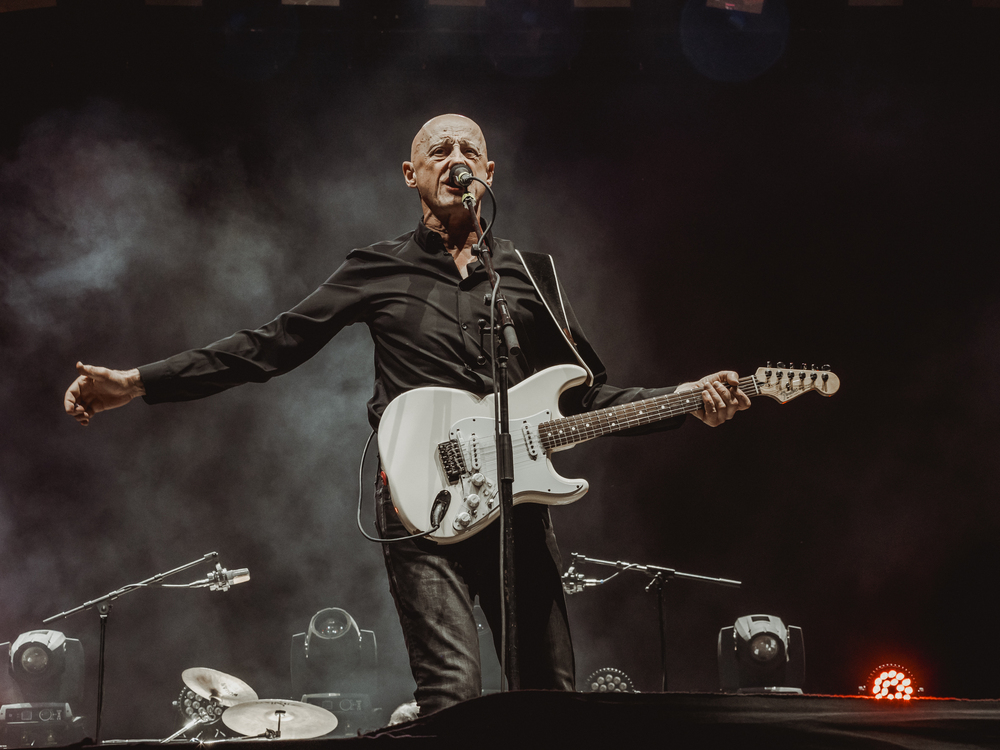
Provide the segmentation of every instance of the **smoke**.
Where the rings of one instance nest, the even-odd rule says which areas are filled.
[[[93,101],[77,111],[56,111],[31,124],[13,157],[0,164],[0,221],[7,227],[0,293],[7,320],[3,407],[13,428],[5,439],[0,497],[5,639],[41,623],[39,619],[217,550],[224,566],[251,568],[252,582],[225,594],[168,590],[137,591],[117,603],[110,621],[106,726],[112,735],[135,736],[169,730],[182,668],[195,665],[223,669],[248,680],[263,697],[288,696],[288,643],[320,607],[341,605],[379,636],[387,700],[401,702],[412,688],[377,547],[361,539],[354,526],[358,460],[367,431],[365,403],[371,392],[371,344],[364,329],[350,329],[300,371],[265,387],[245,387],[204,402],[149,408],[139,404],[100,416],[85,431],[58,414],[61,391],[73,379],[72,359],[127,368],[261,324],[306,295],[337,267],[359,236],[369,241],[408,230],[417,214],[401,183],[393,196],[387,180],[360,188],[352,176],[396,162],[399,138],[354,156],[302,150],[302,143],[276,141],[292,159],[278,174],[260,175],[260,163],[226,146],[207,155],[153,116],[107,101]],[[89,612],[51,626],[85,640],[90,674],[94,675],[96,617]],[[168,581],[178,583],[205,575],[204,565]],[[127,710],[135,693],[149,698]],[[370,504],[369,468],[363,492]]]

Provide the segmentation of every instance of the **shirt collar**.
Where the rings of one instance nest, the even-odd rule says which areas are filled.
[[[414,234],[414,239],[419,246],[426,252],[434,254],[443,253],[448,254],[448,250],[445,246],[443,237],[437,232],[427,227],[422,219],[418,221],[416,230]],[[486,241],[489,247],[496,248],[491,230],[486,235]]]

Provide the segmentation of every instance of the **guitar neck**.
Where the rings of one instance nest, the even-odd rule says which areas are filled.
[[[561,447],[571,446],[584,441],[635,427],[651,424],[695,411],[703,407],[702,390],[693,390],[628,403],[549,421],[538,425],[540,443],[545,451]],[[761,383],[752,375],[740,379],[738,388],[749,397],[762,395]]]

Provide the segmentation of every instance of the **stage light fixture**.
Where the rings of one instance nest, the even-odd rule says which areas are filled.
[[[20,634],[11,644],[0,644],[0,649],[7,645],[7,676],[13,680],[10,691],[16,700],[9,702],[49,702],[78,704],[83,698],[83,649],[79,640],[67,638],[62,632],[51,630],[35,630]],[[4,698],[8,691],[4,690]]]
[[[11,643],[0,644],[0,651],[6,656],[6,667],[0,671],[0,743],[12,747],[68,745],[81,740],[84,734],[81,717],[73,715],[73,707],[82,704],[83,694],[84,658],[80,641],[68,638],[60,631],[35,630],[21,634]]]
[[[311,619],[307,631],[292,636],[291,651],[291,675],[293,694],[304,702],[318,705],[334,713],[339,721],[335,735],[353,735],[359,730],[372,729],[381,726],[379,712],[373,708],[372,699],[377,690],[378,674],[376,638],[373,631],[360,629],[353,617],[342,608],[327,608],[316,613]]]
[[[911,670],[898,664],[882,664],[870,673],[864,685],[859,687],[859,691],[862,695],[879,700],[896,701],[909,701],[918,697],[923,692],[923,688],[919,687]]]
[[[772,615],[750,615],[738,618],[732,627],[723,628],[719,633],[717,653],[721,690],[725,692],[750,693],[792,693],[801,694],[805,671],[804,648],[801,627],[786,626],[780,618]]]
[[[594,671],[586,680],[584,691],[603,693],[613,692],[622,693],[636,693],[633,680],[621,670],[614,668],[602,668]]]

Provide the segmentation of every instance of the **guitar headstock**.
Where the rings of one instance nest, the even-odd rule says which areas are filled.
[[[767,395],[782,403],[786,403],[796,397],[810,391],[815,391],[825,396],[831,396],[839,390],[840,384],[839,378],[829,370],[828,364],[818,368],[814,365],[807,369],[804,364],[801,368],[787,367],[782,362],[778,362],[776,367],[772,367],[769,361],[766,366],[758,369],[755,374],[756,385],[762,395]]]

